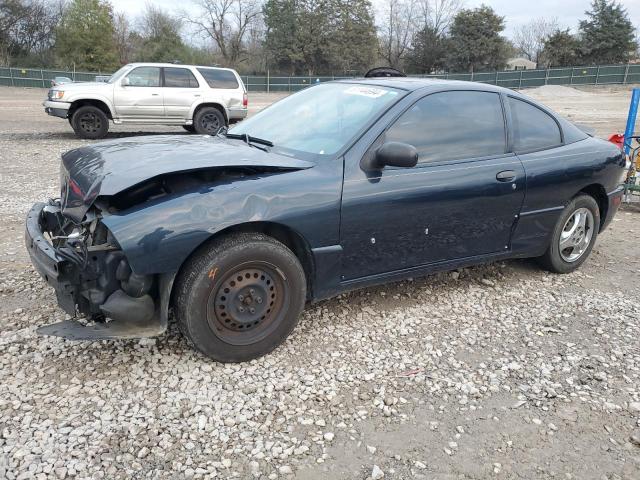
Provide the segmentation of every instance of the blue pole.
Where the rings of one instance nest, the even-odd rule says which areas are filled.
[[[630,137],[634,135],[635,126],[640,100],[640,88],[633,88],[632,95],[627,122],[624,136],[625,152],[628,156],[631,148],[631,141]]]

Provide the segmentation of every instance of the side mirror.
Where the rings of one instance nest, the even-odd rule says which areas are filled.
[[[367,170],[380,170],[386,166],[390,166],[408,168],[416,166],[418,159],[418,153],[415,147],[406,143],[396,142],[387,142],[380,146],[373,154],[365,166]]]
[[[126,77],[122,80],[121,85],[124,86],[128,86],[130,85],[130,81],[129,77]]]

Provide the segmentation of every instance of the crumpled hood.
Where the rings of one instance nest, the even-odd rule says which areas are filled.
[[[312,167],[313,163],[261,150],[247,145],[241,141],[209,136],[177,135],[164,135],[160,136],[134,137],[98,143],[69,151],[62,155],[61,176],[61,200],[63,213],[77,223],[81,221],[89,208],[98,197],[114,195],[151,178],[170,173],[193,171],[221,167],[262,167],[286,170],[299,170]]]

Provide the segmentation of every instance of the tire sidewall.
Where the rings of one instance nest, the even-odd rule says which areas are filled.
[[[220,128],[223,128],[226,124],[223,114],[216,108],[212,107],[204,107],[197,112],[194,119],[194,129],[196,133],[204,135],[211,135],[211,133],[205,130],[201,125],[202,118],[207,114],[211,113],[215,114],[218,118],[220,124]]]
[[[104,138],[107,134],[109,126],[109,120],[103,111],[96,107],[92,106],[85,106],[77,109],[72,116],[71,124],[74,131],[79,137],[86,139],[99,139]],[[88,112],[96,114],[100,119],[102,123],[101,128],[95,132],[87,132],[82,129],[79,124],[81,116]]]
[[[553,270],[559,273],[568,273],[574,271],[587,260],[596,242],[600,225],[600,212],[597,202],[590,196],[584,195],[575,198],[566,206],[557,222],[553,232],[550,246],[547,255],[548,262]],[[586,208],[591,211],[594,221],[594,231],[590,242],[587,248],[580,258],[573,262],[568,262],[564,260],[560,254],[559,241],[565,224],[574,212],[580,208]]]
[[[294,255],[286,247],[272,243],[255,241],[232,246],[213,255],[206,255],[193,274],[192,281],[187,284],[188,291],[179,308],[184,328],[188,329],[186,333],[196,348],[209,357],[225,362],[239,362],[256,358],[270,352],[284,341],[296,326],[306,298],[306,281],[302,268]],[[249,261],[264,261],[276,266],[284,275],[285,283],[289,289],[289,304],[278,324],[268,336],[252,344],[240,346],[230,344],[220,339],[215,333],[207,320],[207,306],[210,294],[218,290],[228,272]]]

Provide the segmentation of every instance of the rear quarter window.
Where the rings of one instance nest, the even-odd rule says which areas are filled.
[[[509,96],[509,102],[513,126],[514,146],[514,150],[518,152],[538,150],[560,146],[562,143],[561,131],[556,120],[543,110],[527,102]]]
[[[209,68],[197,68],[198,72],[203,76],[210,88],[227,89],[235,89],[239,87],[238,81],[233,71]]]

